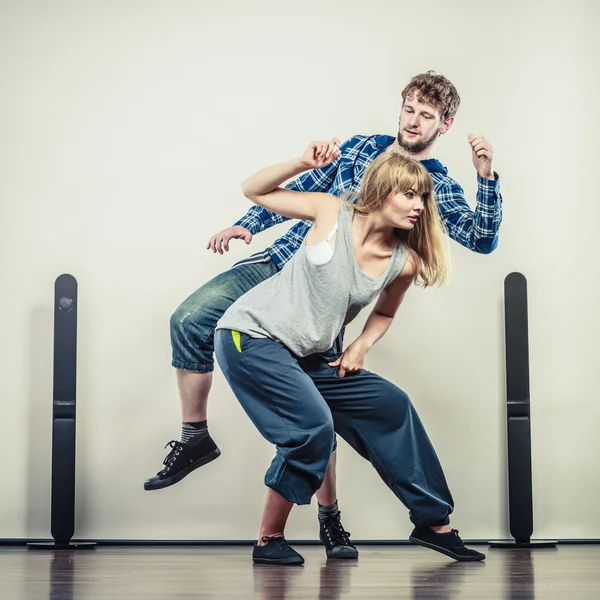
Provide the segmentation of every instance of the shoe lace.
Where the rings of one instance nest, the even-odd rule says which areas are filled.
[[[169,471],[172,465],[183,448],[183,444],[179,441],[175,440],[172,440],[164,446],[166,447],[164,448],[171,447],[171,450],[162,463],[167,467],[159,473],[165,474]]]
[[[351,533],[344,530],[341,521],[341,512],[338,511],[337,515],[333,516],[328,516],[323,522],[327,532],[327,535],[334,545],[341,545],[354,547],[350,539]]]
[[[285,550],[289,548],[289,545],[286,540],[282,537],[271,537],[265,536],[261,538],[263,543],[267,544],[271,542],[274,542],[279,550]]]
[[[456,541],[457,547],[463,547],[465,546],[463,541],[460,537],[459,535],[459,531],[460,530],[452,528],[450,533],[454,534],[456,538]]]

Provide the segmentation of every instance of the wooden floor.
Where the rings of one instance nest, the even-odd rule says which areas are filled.
[[[359,561],[327,561],[320,546],[296,546],[307,560],[303,567],[253,566],[250,547],[99,547],[93,550],[40,551],[19,547],[0,547],[0,599],[5,600],[108,600],[130,599],[191,600],[259,599],[263,600],[304,599],[396,599],[431,600],[435,599],[512,600],[583,600],[600,598],[600,546],[583,545],[575,546],[564,545],[554,549],[518,550],[491,549],[480,546],[488,555],[486,563],[456,563],[434,552],[409,546],[361,546]]]

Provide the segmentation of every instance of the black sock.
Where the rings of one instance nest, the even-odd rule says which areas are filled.
[[[322,505],[318,504],[318,515],[319,519],[325,519],[329,517],[335,517],[339,512],[337,500],[331,505]]]
[[[188,445],[193,446],[199,445],[208,435],[207,422],[205,419],[204,421],[194,422],[182,422],[181,442]]]

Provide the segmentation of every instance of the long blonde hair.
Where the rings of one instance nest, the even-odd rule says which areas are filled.
[[[403,193],[412,189],[423,197],[424,208],[413,229],[409,231],[396,229],[397,234],[415,260],[417,267],[416,283],[425,287],[446,282],[450,276],[443,227],[433,192],[433,181],[427,169],[418,161],[407,156],[389,152],[379,155],[367,168],[362,179],[355,208],[357,214],[365,215],[382,210],[389,195],[399,192]]]

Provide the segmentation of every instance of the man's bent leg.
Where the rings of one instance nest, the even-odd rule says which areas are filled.
[[[188,371],[176,369],[177,382],[180,399],[182,422],[199,422],[207,420],[207,406],[208,396],[212,385],[213,371],[201,373],[203,372]]]
[[[277,267],[266,253],[260,253],[209,281],[186,299],[172,315],[170,324],[173,355],[172,363],[175,368],[180,398],[182,418],[181,440],[170,442],[171,451],[164,461],[164,468],[155,476],[147,480],[144,485],[145,490],[160,489],[174,484],[199,467],[212,461],[221,453],[208,433],[207,420],[207,402],[212,383],[212,372],[214,368],[214,327],[225,311],[242,295],[277,272]]]

